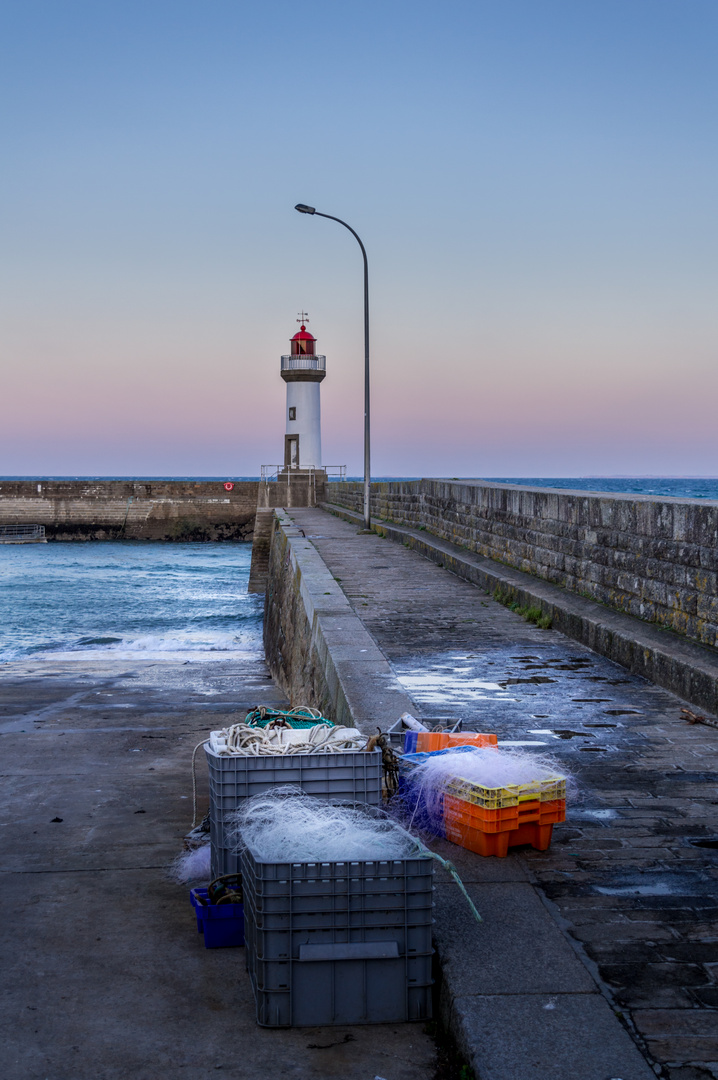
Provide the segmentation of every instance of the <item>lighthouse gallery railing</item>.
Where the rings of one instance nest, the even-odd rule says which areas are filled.
[[[323,355],[294,354],[281,356],[281,371],[302,370],[313,370],[326,371],[326,357]]]
[[[289,467],[277,465],[261,465],[261,480],[267,482],[276,481],[280,478],[290,480],[292,472],[305,475],[314,475],[318,473],[324,473],[329,480],[346,481],[347,475],[347,465],[333,466],[329,465],[318,467],[309,466],[305,468],[297,467]]]

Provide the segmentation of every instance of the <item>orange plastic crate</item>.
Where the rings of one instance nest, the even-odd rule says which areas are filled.
[[[457,746],[467,745],[480,747],[497,746],[497,735],[471,732],[463,733],[431,732],[417,732],[416,737],[416,744],[412,752],[431,752]]]
[[[515,806],[496,809],[488,809],[446,793],[444,797],[444,817],[446,826],[450,822],[457,826],[466,826],[490,834],[515,830],[526,824],[548,825],[565,820],[565,800],[556,800],[543,802],[539,799],[524,801]]]
[[[507,857],[509,847],[528,844],[540,851],[547,850],[550,846],[553,824],[524,824],[515,829],[508,831],[488,833],[465,824],[453,822],[447,819],[445,823],[446,837],[454,843],[483,856]]]

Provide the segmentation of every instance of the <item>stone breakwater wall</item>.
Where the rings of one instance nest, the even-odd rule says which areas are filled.
[[[0,525],[40,524],[45,526],[48,540],[102,540],[135,539],[172,541],[251,540],[256,516],[259,481],[236,481],[231,491],[226,491],[222,481],[53,481],[38,479],[30,481],[0,481]]]
[[[426,531],[467,549],[555,584],[608,607],[679,633],[703,645],[718,647],[718,502],[524,487],[475,481],[423,480],[419,481],[374,483],[371,490],[371,516]],[[327,484],[328,502],[361,513],[363,493],[361,483]]]

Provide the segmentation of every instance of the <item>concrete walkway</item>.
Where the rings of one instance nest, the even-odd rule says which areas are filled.
[[[551,849],[544,854],[526,848],[504,860],[483,859],[448,844],[437,845],[458,864],[485,921],[473,923],[454,886],[441,882],[437,894],[437,937],[444,974],[443,1008],[480,1080],[644,1080],[657,1074],[669,1080],[707,1080],[718,1075],[718,937],[716,788],[718,731],[702,725],[689,726],[679,713],[686,703],[552,630],[538,630],[476,588],[401,546],[374,535],[358,535],[356,527],[320,510],[292,510],[290,515],[316,549],[421,715],[463,717],[473,729],[496,731],[502,740],[537,744],[565,759],[580,788],[566,824],[556,828]],[[395,717],[375,717],[385,725]]]
[[[2,1009],[0,1017],[3,1080],[179,1080],[291,1078],[337,1080],[434,1080],[437,1050],[420,1025],[283,1030],[258,1029],[243,949],[205,950],[185,888],[173,884],[165,873],[192,821],[191,753],[209,730],[234,721],[259,702],[281,706],[285,700],[272,684],[261,654],[238,660],[207,662],[23,663],[3,665],[0,693],[2,931]],[[201,814],[207,809],[206,768],[199,760]]]

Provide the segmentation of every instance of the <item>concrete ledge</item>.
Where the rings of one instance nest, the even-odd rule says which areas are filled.
[[[333,722],[356,727],[370,735],[385,723],[387,716],[398,717],[413,706],[385,657],[352,608],[349,602],[309,539],[294,524],[289,513],[277,510],[270,551],[264,627],[265,651],[272,675],[288,696],[292,706],[309,705],[318,708]]]
[[[452,1030],[462,1053],[482,1080],[617,1080],[655,1080],[655,1074],[640,1053],[604,998],[595,994],[524,995],[519,994],[461,997],[454,1001],[450,1021]]]
[[[613,611],[597,603],[485,557],[464,550],[423,530],[416,530],[375,519],[372,524],[377,533],[410,548],[491,594],[498,589],[520,605],[540,607],[543,613],[550,615],[555,629],[626,668],[714,715],[718,712],[718,653],[693,643],[628,615]],[[326,502],[321,508],[351,523],[361,524],[361,515]]]

